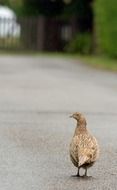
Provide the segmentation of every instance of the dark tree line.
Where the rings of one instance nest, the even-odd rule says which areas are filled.
[[[57,0],[53,1],[49,0],[24,0],[24,13],[28,15],[37,15],[42,14],[46,16],[53,16],[62,14],[64,7],[65,4],[64,3],[62,0]]]
[[[91,32],[93,27],[93,17],[92,4],[92,0],[74,0],[70,1],[67,5],[63,0],[24,0],[24,4],[23,2],[24,8],[24,14],[29,15],[44,15],[48,17],[55,17],[55,16],[59,17],[59,16],[66,19],[69,19],[74,16],[76,18],[76,22],[78,25],[79,30],[80,32],[84,32],[86,31]]]
[[[48,17],[61,17],[65,19],[70,19],[73,17],[77,18],[76,19],[76,24],[78,24],[78,28],[80,32],[84,32],[86,31],[91,32],[93,27],[93,19],[92,4],[92,0],[0,0],[0,4],[11,6],[11,8],[14,8],[17,13],[17,14],[27,16],[35,16],[44,15]]]

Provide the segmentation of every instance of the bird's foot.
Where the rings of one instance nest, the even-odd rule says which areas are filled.
[[[94,177],[91,176],[83,175],[82,178],[85,179],[90,179]]]
[[[78,175],[72,175],[72,177],[77,177],[77,178],[81,177],[81,176],[77,174]]]

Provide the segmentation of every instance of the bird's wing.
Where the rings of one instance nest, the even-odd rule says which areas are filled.
[[[78,137],[76,136],[74,136],[70,145],[70,150],[69,148],[70,152],[70,157],[73,163],[77,168],[78,164]]]
[[[79,166],[83,165],[85,163],[90,163],[96,161],[98,157],[99,153],[98,149],[99,151],[98,144],[96,138],[90,135],[85,135],[87,136],[83,135],[85,136],[81,136],[79,137],[78,152]]]

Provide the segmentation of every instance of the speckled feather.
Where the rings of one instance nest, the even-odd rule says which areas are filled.
[[[95,162],[98,159],[99,155],[99,147],[96,138],[92,135],[89,132],[86,127],[86,121],[83,115],[79,113],[76,114],[79,114],[79,120],[76,119],[78,123],[76,127],[75,132],[70,145],[70,157],[72,162],[75,166],[80,168],[81,167],[85,168],[86,167],[91,167]]]

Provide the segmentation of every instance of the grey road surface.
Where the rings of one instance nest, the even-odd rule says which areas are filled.
[[[42,56],[1,56],[0,59],[0,190],[117,190],[117,74],[111,73],[104,71],[99,71],[80,64],[78,61],[67,58],[62,58]],[[71,176],[77,173],[76,169],[72,164],[69,158],[69,146],[74,130],[76,123],[68,117],[70,114],[76,111],[82,112],[86,115],[88,123],[88,127],[98,139],[101,149],[101,153],[99,161],[93,167],[89,169],[88,174],[94,177],[87,179],[80,179],[74,178]]]

